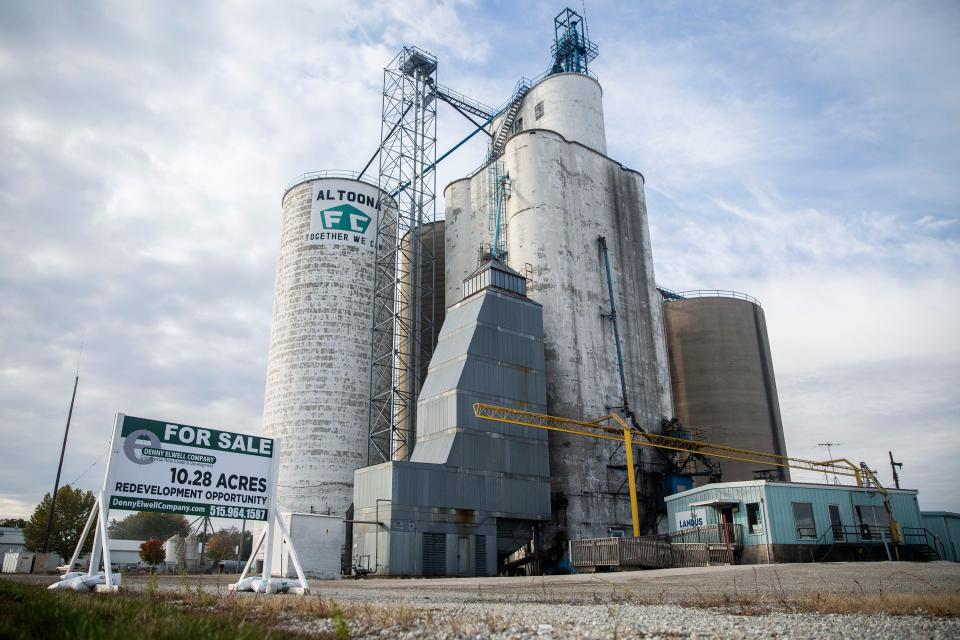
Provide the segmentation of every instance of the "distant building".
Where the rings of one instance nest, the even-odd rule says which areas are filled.
[[[140,551],[140,547],[144,541],[140,540],[110,539],[110,546],[111,564],[120,566],[141,564]]]
[[[944,548],[941,557],[946,560],[960,562],[960,513],[941,511],[921,511],[923,526],[939,539]]]
[[[25,540],[22,528],[14,527],[0,527],[0,557],[10,551],[21,551],[25,550]]]

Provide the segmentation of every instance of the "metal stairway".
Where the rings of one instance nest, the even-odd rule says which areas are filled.
[[[833,557],[838,561],[842,561],[850,556],[851,551],[856,550],[862,552],[871,548],[876,549],[885,544],[889,544],[891,550],[895,546],[900,552],[908,554],[908,558],[925,562],[942,560],[942,545],[937,537],[925,528],[904,527],[902,531],[903,543],[894,546],[889,527],[864,525],[855,526],[845,525],[834,525],[826,530],[810,548],[810,557],[812,562],[827,562]]]
[[[493,118],[496,113],[494,109],[457,91],[438,83],[435,86],[437,96],[455,108],[477,116],[485,120],[489,120]]]
[[[924,561],[936,561],[942,559],[939,553],[932,547],[926,544],[917,544],[915,548],[917,555]]]
[[[524,97],[531,87],[531,82],[526,78],[522,78],[518,83],[511,100],[509,104],[504,111],[503,118],[493,140],[488,157],[489,160],[497,157],[502,153],[507,139],[513,132],[514,122]]]

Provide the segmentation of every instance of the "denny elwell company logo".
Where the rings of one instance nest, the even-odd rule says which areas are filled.
[[[160,437],[151,430],[141,429],[129,433],[123,440],[123,454],[133,463],[139,465],[147,465],[159,460],[164,460],[172,462],[184,462],[198,464],[213,464],[217,461],[215,456],[163,448]],[[171,425],[166,425],[168,432],[178,430],[178,425]]]
[[[314,245],[330,244],[367,247],[371,249],[375,246],[376,226],[376,217],[380,208],[379,203],[374,196],[346,189],[339,189],[315,187],[309,227],[303,238],[305,244]]]

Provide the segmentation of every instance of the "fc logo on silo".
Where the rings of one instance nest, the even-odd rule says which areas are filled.
[[[329,208],[320,212],[321,222],[324,229],[338,231],[361,233],[365,233],[371,221],[371,217],[355,207],[349,204],[345,204]]]
[[[329,181],[323,184],[315,183],[309,217],[309,226],[302,236],[304,244],[313,246],[334,245],[353,247],[367,251],[374,251],[379,221],[379,204],[373,196],[346,188],[335,188],[352,184],[345,181]]]

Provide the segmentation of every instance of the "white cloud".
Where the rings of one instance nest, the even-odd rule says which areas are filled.
[[[415,43],[440,57],[442,82],[493,104],[505,100],[519,73],[534,75],[546,66],[553,6],[488,7],[468,2],[327,2],[194,4],[188,12],[160,3],[72,3],[53,10],[33,2],[0,6],[0,238],[0,427],[9,463],[0,468],[0,514],[34,504],[52,482],[79,343],[87,342],[64,477],[73,480],[101,456],[115,410],[254,432],[259,429],[281,193],[287,181],[306,170],[362,167],[379,142],[381,69],[403,44]],[[947,441],[957,388],[940,382],[956,378],[958,254],[960,97],[956,8],[948,4],[801,4],[751,9],[673,5],[644,8],[650,19],[631,16],[632,6],[590,6],[591,34],[602,46],[596,69],[604,86],[610,154],[645,173],[659,281],[676,289],[713,286],[746,290],[765,304],[790,446],[798,451],[820,436],[808,428],[841,413],[862,440],[873,438],[861,421],[888,437],[899,425],[869,412],[884,389],[885,410],[903,421],[902,406],[923,414],[923,432]],[[485,142],[479,138],[440,167],[438,188],[479,165]],[[441,114],[441,152],[471,129],[459,116]],[[914,456],[947,464],[958,448],[916,440]],[[924,493],[945,485],[932,473],[918,477]],[[96,466],[82,476],[81,486],[94,487],[102,469]]]

